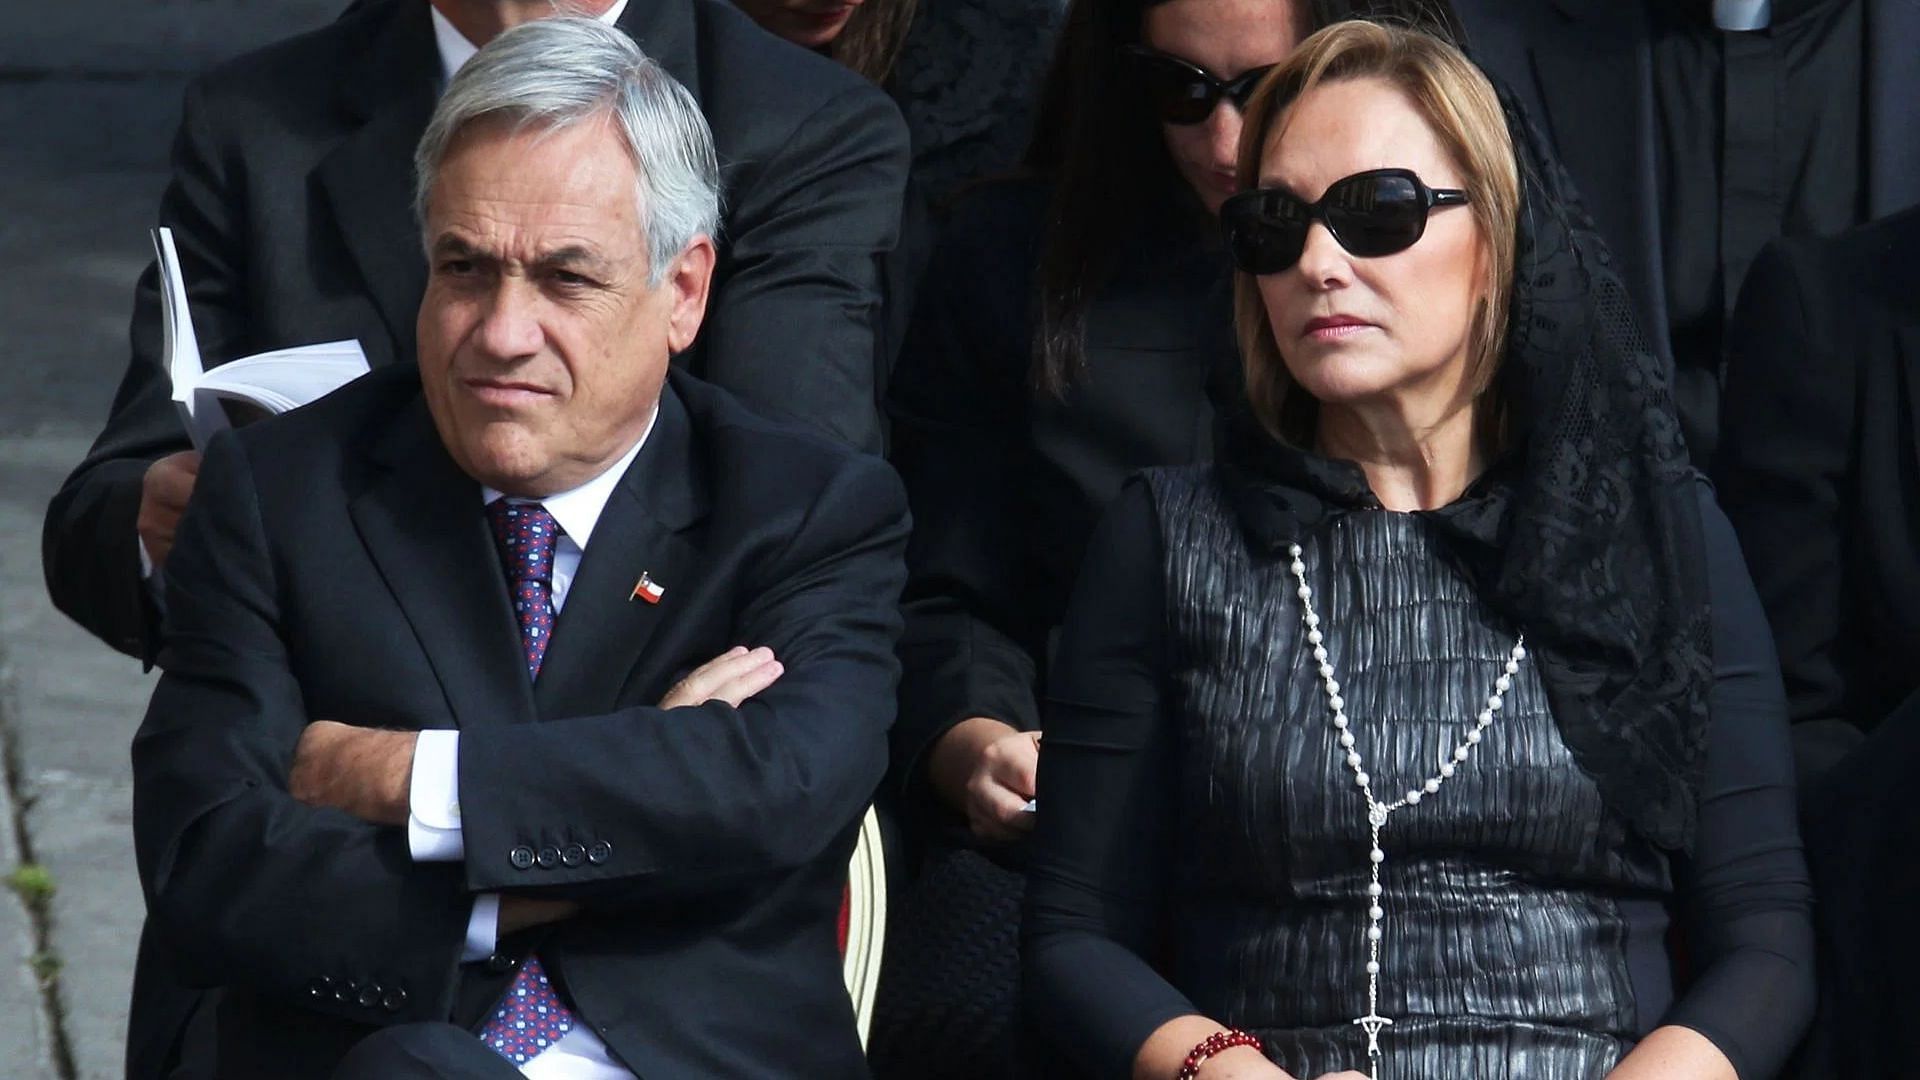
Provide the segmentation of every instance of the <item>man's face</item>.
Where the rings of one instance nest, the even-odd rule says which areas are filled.
[[[642,435],[658,402],[670,354],[691,344],[703,314],[714,255],[709,239],[698,237],[679,255],[657,287],[648,287],[648,253],[634,165],[607,117],[555,131],[496,120],[471,124],[451,142],[429,196],[426,227],[430,277],[417,322],[419,364],[427,403],[443,442],[462,469],[486,485],[519,497],[539,498],[576,487],[613,465]]]

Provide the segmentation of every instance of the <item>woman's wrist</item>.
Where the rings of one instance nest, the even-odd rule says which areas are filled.
[[[1238,1029],[1227,1028],[1214,1032],[1198,1042],[1187,1055],[1174,1080],[1207,1080],[1239,1074],[1239,1065],[1265,1062],[1262,1042],[1256,1037]]]

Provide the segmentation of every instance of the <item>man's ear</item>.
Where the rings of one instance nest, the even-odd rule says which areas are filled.
[[[671,291],[673,303],[668,326],[668,344],[671,352],[677,354],[691,346],[703,321],[717,254],[711,238],[703,234],[696,237],[680,252],[662,285]]]

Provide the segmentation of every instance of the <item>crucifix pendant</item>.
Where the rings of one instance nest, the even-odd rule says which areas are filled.
[[[1392,1019],[1378,1015],[1376,1008],[1366,1016],[1352,1020],[1353,1024],[1361,1026],[1368,1036],[1369,1077],[1377,1074],[1377,1063],[1381,1053],[1379,1038],[1381,1029],[1394,1023]]]

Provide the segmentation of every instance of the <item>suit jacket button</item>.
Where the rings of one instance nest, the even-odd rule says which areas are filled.
[[[381,988],[376,984],[362,987],[357,996],[356,1001],[361,1008],[371,1009],[377,1007],[382,1001]]]
[[[522,845],[513,848],[509,854],[509,861],[516,870],[527,870],[534,864],[535,854],[532,848],[528,846]]]
[[[566,846],[560,850],[560,859],[563,866],[570,868],[578,867],[585,863],[587,856],[586,848],[582,844],[574,843]]]
[[[358,983],[352,979],[336,982],[333,993],[334,1000],[341,1004],[351,1004],[356,1000],[359,989]]]
[[[310,998],[317,1000],[323,1000],[332,996],[332,979],[323,976],[314,979],[309,982],[307,989]]]
[[[537,865],[543,869],[550,869],[559,864],[560,857],[558,849],[552,846],[544,846],[539,851],[536,857]]]
[[[497,952],[490,955],[486,961],[486,966],[489,972],[496,974],[504,974],[513,970],[515,965],[514,958]]]
[[[408,998],[406,991],[402,988],[395,987],[387,990],[383,996],[381,1002],[382,1007],[390,1013],[398,1013],[405,1005]]]
[[[610,843],[602,840],[592,845],[587,852],[588,861],[596,865],[604,864],[610,860],[612,850]]]

